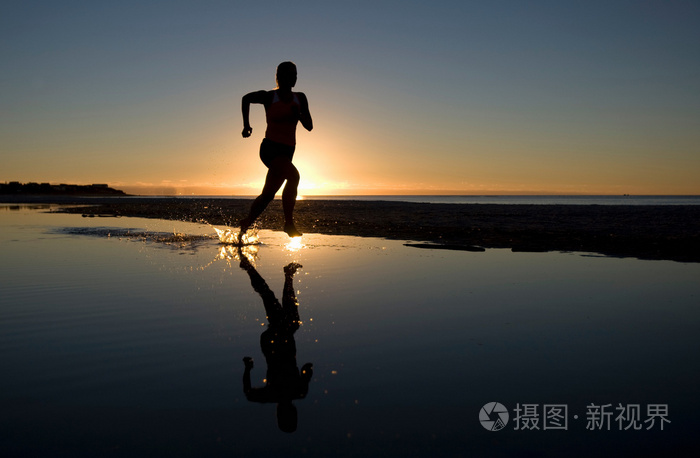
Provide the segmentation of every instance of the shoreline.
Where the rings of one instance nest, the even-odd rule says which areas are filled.
[[[608,256],[687,262],[700,262],[700,205],[549,205],[527,204],[452,204],[338,200],[301,200],[296,203],[295,217],[300,232],[366,237],[375,237],[421,243],[413,244],[421,248],[431,248],[430,244],[439,244],[442,249],[506,248],[516,252],[572,251],[597,253]],[[19,199],[0,199],[0,203],[55,204],[68,205],[57,211],[93,216],[125,216],[196,222],[237,227],[237,222],[245,216],[252,201],[248,199],[197,198],[95,197],[17,196]],[[283,222],[281,201],[274,200],[256,223],[260,229],[282,230]]]

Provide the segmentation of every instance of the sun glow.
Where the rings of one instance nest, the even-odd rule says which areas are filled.
[[[285,245],[285,249],[288,251],[292,252],[296,252],[304,248],[305,246],[302,241],[302,236],[297,236],[299,237],[294,237],[286,244]]]

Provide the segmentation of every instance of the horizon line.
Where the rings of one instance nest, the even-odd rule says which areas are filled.
[[[356,190],[352,192],[348,188],[338,192],[320,193],[316,192],[304,193],[302,189],[298,194],[302,198],[335,197],[403,196],[430,196],[434,197],[459,196],[469,197],[482,196],[641,196],[686,196],[691,197],[700,196],[700,193],[664,192],[626,192],[622,190],[615,192],[570,191],[556,190],[516,190],[512,189],[498,190],[491,189],[477,190],[461,190],[457,189],[425,190],[420,188],[387,190],[387,189],[374,189]],[[190,196],[213,197],[256,197],[259,193],[249,188],[244,190],[239,186],[231,186],[227,188],[232,191],[236,190],[244,192],[222,192],[223,186],[191,185],[180,186],[167,184],[156,185],[150,184],[123,184],[118,182],[114,184],[107,184],[110,188],[121,191],[133,196],[144,197],[167,197]],[[12,180],[3,182],[7,184],[15,182],[24,183],[42,183],[38,181],[16,181]],[[80,186],[94,186],[94,182],[87,184],[81,182],[69,184]],[[99,186],[105,186],[104,181]],[[52,182],[43,182],[54,185]]]
[[[536,197],[540,196],[555,197],[566,197],[570,196],[575,197],[629,197],[700,197],[700,194],[634,194],[626,193],[622,194],[614,193],[567,193],[545,192],[505,192],[493,191],[482,193],[396,193],[360,194],[298,194],[299,198],[355,197],[469,197],[492,197],[497,196],[504,197],[523,196]],[[224,198],[254,198],[258,196],[257,194],[217,194],[179,193],[177,194],[129,194],[134,197],[201,197]],[[279,198],[280,194],[274,197]]]

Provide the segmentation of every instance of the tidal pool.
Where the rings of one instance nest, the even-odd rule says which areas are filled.
[[[90,218],[49,212],[49,206],[0,205],[0,358],[4,370],[0,383],[0,455],[11,456],[552,456],[696,454],[700,449],[694,438],[698,420],[700,264],[595,257],[581,253],[514,253],[504,250],[473,252],[418,249],[390,240],[307,234],[295,241],[280,232],[262,231],[245,247],[223,244],[210,225],[129,218]]]

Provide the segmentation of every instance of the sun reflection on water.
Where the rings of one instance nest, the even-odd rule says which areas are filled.
[[[216,258],[218,260],[225,260],[229,262],[233,260],[237,261],[241,261],[241,257],[245,257],[251,264],[254,264],[258,253],[258,246],[256,245],[238,246],[228,245],[220,248],[219,252]]]
[[[299,236],[298,237],[294,237],[287,243],[284,245],[285,250],[292,252],[296,252],[300,250],[306,246],[302,243],[302,238],[303,237]]]

